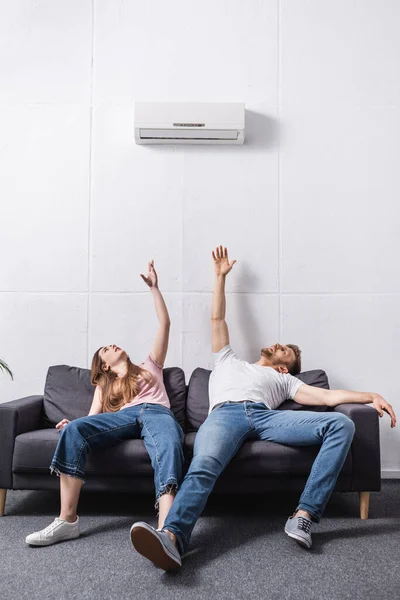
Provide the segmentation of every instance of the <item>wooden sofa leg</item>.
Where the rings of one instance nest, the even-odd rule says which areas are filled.
[[[370,498],[370,492],[359,492],[360,508],[360,518],[364,520],[368,519],[369,504]]]
[[[4,514],[5,509],[5,505],[7,490],[5,489],[0,489],[0,516],[3,516]]]

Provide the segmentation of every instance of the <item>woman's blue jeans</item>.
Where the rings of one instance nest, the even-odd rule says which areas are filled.
[[[88,452],[113,446],[124,440],[135,438],[142,438],[149,454],[154,472],[154,480],[156,492],[156,501],[166,492],[179,487],[183,476],[183,466],[184,458],[182,445],[184,436],[183,431],[171,410],[163,406],[149,403],[144,403],[112,413],[105,413],[83,417],[72,421],[65,426],[60,433],[60,438],[50,468],[58,474],[63,474],[78,478],[83,479],[86,460]]]
[[[341,413],[304,411],[270,410],[262,403],[245,402],[226,403],[214,409],[199,429],[195,439],[194,455],[187,473],[166,519],[164,528],[175,534],[181,553],[186,551],[193,528],[202,511],[218,477],[247,439],[260,439],[293,446],[322,445],[314,462],[296,510],[306,510],[315,522],[319,522],[345,460],[353,438],[355,427],[351,419]]]

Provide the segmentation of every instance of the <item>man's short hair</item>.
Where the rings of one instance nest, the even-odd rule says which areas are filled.
[[[293,351],[295,355],[295,359],[288,364],[287,365],[288,370],[291,375],[295,376],[301,372],[301,351],[297,345],[291,344],[287,344],[287,347],[291,348]]]

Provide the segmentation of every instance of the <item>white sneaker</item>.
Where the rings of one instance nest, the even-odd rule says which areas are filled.
[[[47,546],[62,541],[76,538],[80,536],[79,525],[79,516],[74,523],[70,523],[62,519],[57,518],[48,526],[42,530],[28,535],[25,540],[27,544],[37,546]]]

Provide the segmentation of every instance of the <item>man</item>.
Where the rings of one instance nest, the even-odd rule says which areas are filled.
[[[321,445],[295,512],[288,518],[284,529],[285,533],[306,548],[311,548],[311,524],[318,523],[335,485],[351,444],[355,429],[353,421],[341,413],[305,411],[280,411],[275,409],[289,397],[301,405],[325,405],[333,407],[343,403],[371,403],[382,417],[384,411],[390,415],[392,428],[397,423],[393,408],[379,394],[336,390],[327,390],[306,385],[294,376],[300,372],[300,351],[297,346],[276,344],[262,350],[260,360],[254,364],[238,359],[229,345],[229,335],[225,315],[225,280],[236,261],[229,262],[227,249],[221,246],[212,253],[216,275],[212,304],[212,349],[215,360],[215,367],[210,377],[209,387],[210,413],[196,435],[193,458],[187,473],[161,530],[156,530],[144,522],[135,523],[131,529],[131,540],[135,549],[165,571],[180,569],[181,556],[186,551],[194,525],[201,514],[216,480],[246,439],[260,439],[293,446]]]

